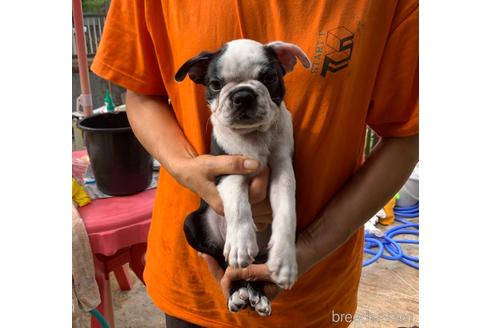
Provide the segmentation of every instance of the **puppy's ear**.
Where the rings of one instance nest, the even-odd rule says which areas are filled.
[[[204,79],[207,72],[208,65],[213,57],[216,53],[214,52],[202,52],[194,57],[190,59],[181,66],[177,72],[175,76],[175,80],[179,82],[184,80],[187,74],[188,74],[191,80],[198,84],[204,84]]]
[[[311,63],[308,57],[301,48],[294,44],[280,41],[276,41],[270,43],[266,45],[268,48],[272,49],[281,63],[286,73],[292,71],[297,61],[296,58],[300,60],[302,64],[305,68],[311,68]]]

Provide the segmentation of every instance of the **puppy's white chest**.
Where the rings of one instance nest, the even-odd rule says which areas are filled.
[[[255,132],[248,134],[242,134],[232,133],[223,129],[215,127],[214,130],[214,135],[216,140],[219,145],[227,154],[236,155],[242,155],[250,158],[259,160],[264,166],[268,161],[271,150],[271,145],[273,137],[273,131],[261,132]]]

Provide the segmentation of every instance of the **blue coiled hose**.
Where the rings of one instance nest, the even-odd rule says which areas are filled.
[[[381,258],[389,260],[398,260],[414,268],[419,269],[419,258],[405,254],[399,244],[419,244],[419,240],[397,239],[392,238],[399,235],[419,235],[419,224],[410,222],[403,218],[414,218],[419,216],[419,203],[408,207],[402,207],[396,206],[394,209],[395,221],[402,223],[387,230],[382,237],[378,237],[370,233],[366,233],[365,238],[364,252],[373,256],[363,262],[363,266],[369,265]],[[377,247],[377,251],[372,249]]]

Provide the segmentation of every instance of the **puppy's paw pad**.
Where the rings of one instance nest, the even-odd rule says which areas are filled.
[[[253,309],[260,301],[260,295],[259,291],[253,288],[249,285],[248,286],[248,291],[249,295],[248,296],[250,305]]]
[[[270,316],[272,311],[271,307],[271,303],[270,301],[266,296],[262,295],[259,301],[254,308],[255,308],[255,310],[260,316],[265,317]]]
[[[279,248],[273,247],[270,251],[268,260],[267,265],[269,269],[272,273],[272,278],[277,285],[284,289],[290,289],[293,285],[297,279],[297,264],[295,256],[295,252],[290,250],[290,247]]]
[[[247,289],[245,288],[241,288],[239,289],[229,296],[228,303],[228,308],[230,312],[237,312],[246,307],[249,303],[249,297],[248,299],[249,294]]]

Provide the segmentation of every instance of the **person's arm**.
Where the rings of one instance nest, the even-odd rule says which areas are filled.
[[[330,201],[317,219],[300,234],[296,245],[298,263],[300,274],[307,271],[317,263],[334,251],[355,233],[357,229],[365,223],[395,195],[409,177],[418,160],[418,134],[410,137],[383,138],[362,166],[346,184]]]
[[[182,131],[177,122],[173,112],[168,102],[168,98],[164,96],[141,95],[128,90],[126,98],[127,113],[133,131],[140,142],[148,152],[154,156],[173,176],[177,174],[174,168],[177,166],[177,161],[188,158],[193,158],[198,156],[195,150],[186,139]]]
[[[299,276],[306,272],[340,246],[392,198],[406,181],[418,161],[418,135],[409,137],[389,138],[383,138],[373,151],[368,159],[343,188],[339,190],[325,207],[318,218],[299,235],[296,245]],[[225,297],[228,297],[231,284],[234,280],[262,281],[271,282],[265,285],[265,293],[271,299],[275,298],[281,289],[274,284],[266,264],[252,264],[246,268],[238,269],[228,268],[224,271],[211,256],[200,254],[206,262],[211,273],[220,285]]]
[[[128,90],[126,100],[126,109],[131,126],[137,138],[147,151],[158,160],[161,164],[178,182],[199,195],[203,199],[218,213],[223,213],[222,202],[215,185],[215,176],[226,174],[247,174],[255,172],[258,168],[259,162],[240,156],[221,156],[199,155],[185,137],[177,122],[167,97],[161,96],[142,95]],[[249,191],[253,204],[265,201],[269,175],[269,170],[265,170],[251,182]]]

